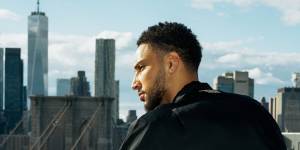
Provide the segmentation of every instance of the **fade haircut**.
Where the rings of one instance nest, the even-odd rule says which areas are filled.
[[[184,25],[180,23],[172,22],[160,22],[156,25],[150,26],[147,30],[142,33],[137,42],[138,47],[142,44],[148,44],[152,47],[156,48],[163,52],[170,52],[174,51],[178,53],[179,56],[182,60],[185,66],[194,72],[197,72],[202,56],[202,48],[196,37],[197,36],[192,33],[191,29],[188,28]]]

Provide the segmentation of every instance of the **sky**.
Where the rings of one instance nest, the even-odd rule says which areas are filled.
[[[199,78],[201,82],[206,82],[212,85],[213,79],[225,72],[238,70],[243,71],[248,71],[251,78],[255,79],[255,99],[259,100],[264,96],[268,99],[275,96],[278,88],[292,86],[291,74],[300,71],[300,0],[150,0],[132,0],[128,1],[114,0],[91,0],[87,1],[79,0],[40,0],[40,11],[45,12],[49,20],[49,46],[48,50],[49,56],[49,95],[56,95],[56,78],[69,78],[77,75],[77,70],[84,70],[90,83],[92,93],[94,93],[95,42],[96,38],[116,38],[116,80],[120,80],[120,116],[124,119],[129,109],[136,109],[139,116],[144,113],[143,105],[139,100],[137,94],[129,87],[133,76],[133,64],[135,59],[136,41],[141,33],[149,26],[166,21],[183,23],[195,33],[203,48],[203,57],[199,69]],[[36,11],[36,0],[0,0],[0,47],[20,47],[24,61],[24,80],[26,85],[27,79],[27,18],[32,11]]]

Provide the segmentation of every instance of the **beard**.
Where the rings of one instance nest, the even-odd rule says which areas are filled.
[[[148,100],[144,107],[147,112],[152,110],[161,104],[161,103],[166,92],[165,85],[165,74],[162,68],[158,73],[157,77],[155,79],[153,86],[149,89]]]

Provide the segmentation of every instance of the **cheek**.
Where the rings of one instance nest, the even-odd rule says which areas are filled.
[[[153,84],[154,78],[155,78],[155,74],[154,70],[148,69],[149,70],[144,70],[144,72],[142,72],[140,76],[140,80],[145,87],[147,87],[150,85],[148,84]]]

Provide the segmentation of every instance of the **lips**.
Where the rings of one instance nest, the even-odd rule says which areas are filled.
[[[138,93],[140,100],[144,102],[145,100],[145,93],[144,92],[140,92]]]

